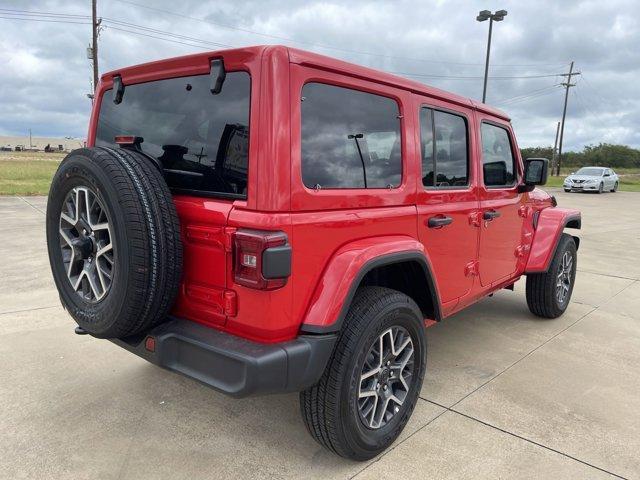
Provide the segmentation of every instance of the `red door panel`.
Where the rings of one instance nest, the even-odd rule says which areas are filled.
[[[420,173],[417,180],[417,190],[418,236],[429,256],[434,276],[439,289],[441,304],[450,304],[470,293],[473,286],[478,244],[478,228],[472,220],[478,211],[477,175],[474,159],[474,118],[471,110],[461,106],[452,111],[452,105],[430,98],[416,96],[416,110],[418,114],[417,143],[420,147],[417,162]]]
[[[485,190],[482,195],[481,206],[481,224],[479,258],[479,268],[481,285],[485,286],[515,274],[518,260],[516,249],[520,245],[523,222],[523,218],[519,216],[518,210],[521,204],[521,195],[512,189],[510,190]],[[484,219],[485,212],[497,212],[499,216],[489,219]]]
[[[478,149],[481,181],[480,192],[480,218],[481,222],[479,250],[479,274],[482,287],[487,287],[516,275],[519,258],[517,254],[518,247],[521,246],[524,221],[520,208],[524,203],[524,195],[518,192],[518,185],[522,178],[523,166],[510,124],[487,117],[480,117],[478,124]]]
[[[477,242],[478,228],[473,226],[470,221],[470,216],[478,210],[478,202],[475,190],[467,191],[425,191],[418,195],[418,235],[430,257],[432,269],[438,286],[440,290],[441,302],[446,303],[466,295],[470,291],[473,284],[473,277],[469,268],[471,263],[475,261],[477,253]],[[429,227],[429,219],[451,218],[451,223],[441,227]]]

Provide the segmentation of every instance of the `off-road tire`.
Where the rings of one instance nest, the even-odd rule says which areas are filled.
[[[341,456],[360,461],[370,459],[388,448],[402,431],[411,415],[418,399],[426,366],[426,342],[424,321],[420,309],[412,299],[400,292],[383,287],[361,287],[356,294],[344,322],[334,351],[318,384],[300,393],[301,412],[306,427],[314,439],[327,449]],[[363,423],[357,404],[363,364],[372,342],[391,326],[400,326],[408,331],[414,346],[414,373],[405,400],[399,410],[385,425],[373,430]]]
[[[575,283],[577,262],[577,253],[576,244],[574,240],[569,234],[563,233],[560,239],[553,259],[547,272],[542,273],[528,274],[526,281],[526,294],[527,304],[531,312],[539,317],[550,318],[556,318],[562,315],[568,306]],[[558,277],[562,268],[562,259],[567,252],[572,259],[569,290],[564,301],[559,301],[557,294],[557,290]]]
[[[80,327],[94,336],[102,338],[120,338],[142,332],[162,322],[175,301],[182,273],[182,249],[178,216],[168,187],[160,170],[144,155],[131,150],[97,147],[74,150],[62,162],[53,178],[47,206],[46,227],[48,250],[52,273],[63,305]],[[105,208],[108,216],[113,246],[113,272],[109,288],[99,301],[89,302],[75,290],[63,262],[62,241],[59,234],[63,204],[69,193],[84,186],[93,193]]]

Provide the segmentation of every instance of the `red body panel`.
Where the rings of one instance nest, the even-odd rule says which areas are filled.
[[[311,296],[304,325],[315,326],[327,326],[332,324],[339,315],[353,281],[357,278],[359,273],[368,262],[386,255],[403,252],[413,252],[427,256],[422,244],[411,237],[401,236],[380,236],[372,238],[355,241],[339,249],[332,258],[324,272],[321,280]]]
[[[248,184],[246,201],[176,195],[174,199],[180,219],[184,249],[184,277],[173,314],[247,338],[265,343],[289,340],[298,335],[301,325],[324,327],[332,325],[339,316],[350,289],[362,269],[370,260],[393,253],[411,252],[424,256],[433,273],[442,316],[447,316],[499,288],[514,282],[525,272],[545,269],[565,220],[576,212],[550,208],[550,197],[539,190],[523,194],[515,187],[504,189],[488,189],[483,186],[479,126],[483,118],[502,125],[510,132],[518,165],[518,184],[522,178],[523,166],[507,116],[496,109],[416,82],[308,52],[277,46],[267,46],[198,54],[121,69],[103,75],[97,91],[88,134],[88,145],[93,146],[100,106],[115,74],[121,75],[124,86],[167,78],[209,73],[210,59],[223,57],[226,71],[243,70],[251,74],[251,97]],[[387,96],[397,102],[401,118],[402,181],[397,188],[383,189],[309,190],[301,180],[301,88],[311,80]],[[466,117],[469,128],[470,180],[468,188],[429,191],[422,187],[419,112],[422,104],[453,111]],[[285,232],[292,249],[291,275],[284,287],[268,291],[241,286],[234,282],[233,234],[236,229],[271,230]],[[425,225],[430,216],[451,215],[453,224],[432,230]],[[501,210],[502,216],[489,224],[478,220],[485,209]],[[538,228],[534,234],[533,217],[539,209]]]
[[[540,211],[534,236],[533,244],[528,259],[525,270],[526,273],[543,272],[547,270],[552,260],[558,240],[568,222],[572,220],[576,221],[580,221],[580,212],[572,209],[558,208],[548,208]]]

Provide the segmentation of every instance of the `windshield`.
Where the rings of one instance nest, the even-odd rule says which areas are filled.
[[[602,176],[604,170],[600,168],[596,168],[588,167],[587,168],[583,168],[579,169],[576,173],[576,175],[595,176]]]
[[[246,198],[248,163],[250,91],[250,75],[245,72],[228,72],[221,92],[215,96],[210,92],[210,75],[202,75],[169,79],[126,86],[121,104],[113,103],[110,89],[103,97],[99,115],[95,145],[117,147],[114,140],[116,135],[133,135],[143,138],[140,148],[143,152],[156,158],[163,164],[168,185],[174,189],[206,194],[216,194],[237,198]]]

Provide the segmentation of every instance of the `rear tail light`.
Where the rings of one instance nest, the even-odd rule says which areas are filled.
[[[235,283],[252,288],[264,290],[270,290],[282,287],[286,284],[291,272],[291,248],[287,240],[287,235],[283,232],[277,232],[239,229],[234,235],[234,279]]]

